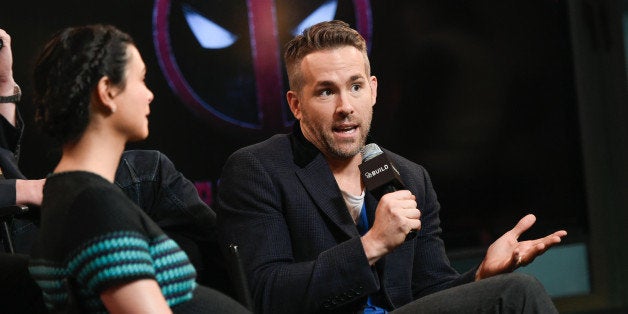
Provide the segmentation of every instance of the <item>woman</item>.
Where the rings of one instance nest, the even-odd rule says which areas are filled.
[[[38,59],[34,75],[35,83],[36,121],[45,132],[62,144],[62,158],[45,183],[42,207],[41,231],[32,252],[29,270],[43,291],[47,306],[53,310],[78,309],[82,312],[157,313],[180,312],[198,313],[207,312],[247,312],[242,306],[218,292],[196,285],[195,278],[196,274],[185,253],[139,208],[124,195],[121,190],[112,184],[121,155],[127,142],[145,139],[148,135],[149,104],[154,96],[144,83],[146,69],[141,57],[130,36],[111,26],[92,25],[65,29],[51,39]]]

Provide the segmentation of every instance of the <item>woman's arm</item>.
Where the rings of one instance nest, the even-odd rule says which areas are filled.
[[[100,298],[110,313],[172,313],[172,312],[165,299],[157,282],[153,279],[143,279],[110,288],[101,293]]]

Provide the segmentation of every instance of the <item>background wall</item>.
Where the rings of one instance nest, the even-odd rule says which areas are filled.
[[[587,296],[568,297],[556,301],[565,311],[608,309],[626,306],[626,255],[616,255],[627,243],[618,219],[625,218],[626,156],[625,76],[623,56],[619,1],[506,0],[458,1],[401,0],[397,1],[252,1],[248,9],[246,1],[53,1],[55,2],[24,1],[4,3],[0,11],[0,26],[13,36],[15,77],[25,94],[20,106],[27,126],[23,144],[21,164],[25,174],[32,178],[45,176],[58,160],[58,149],[34,127],[30,77],[34,60],[46,39],[62,27],[92,23],[111,23],[134,36],[147,67],[147,83],[156,96],[151,108],[151,135],[145,142],[130,144],[129,148],[159,149],[168,155],[183,173],[201,186],[209,203],[223,163],[234,150],[288,130],[289,116],[282,96],[286,87],[283,72],[276,72],[272,59],[255,61],[255,50],[269,44],[258,41],[259,47],[251,48],[252,39],[264,38],[248,23],[255,21],[259,31],[269,26],[277,32],[267,53],[291,37],[290,31],[321,6],[336,4],[333,17],[346,20],[369,37],[372,70],[380,82],[372,134],[380,144],[425,166],[429,170],[441,203],[444,237],[452,256],[473,256],[530,211],[539,217],[537,225],[525,237],[537,237],[563,227],[569,231],[567,243],[585,243],[590,249],[592,292]],[[235,43],[226,50],[202,48],[185,19],[185,13],[195,12],[237,36]],[[198,97],[229,118],[225,119],[191,103],[164,70],[164,60],[173,61]],[[171,58],[166,60],[155,41],[160,30],[156,25],[157,8],[169,7],[167,18]],[[253,19],[250,9],[267,4],[275,6],[276,20]],[[233,120],[262,123],[258,128],[244,127]],[[277,85],[258,79],[278,75]]]

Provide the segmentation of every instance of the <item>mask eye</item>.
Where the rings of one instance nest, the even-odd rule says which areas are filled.
[[[318,8],[314,11],[297,26],[292,32],[293,35],[298,35],[302,33],[304,29],[320,22],[333,20],[336,14],[337,6],[338,1],[330,0],[325,3]]]
[[[185,18],[192,32],[201,46],[206,49],[222,49],[230,46],[237,40],[238,36],[235,35],[212,21],[201,14],[190,6],[184,4],[182,10]]]

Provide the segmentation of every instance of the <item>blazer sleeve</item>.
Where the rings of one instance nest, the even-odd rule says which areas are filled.
[[[20,142],[23,131],[23,124],[21,116],[16,110],[17,127],[12,125],[0,114],[0,167],[3,172],[4,179],[0,179],[0,207],[14,205],[16,202],[16,178],[24,178],[18,167],[18,161]]]
[[[333,310],[348,310],[342,306],[358,306],[364,303],[366,296],[379,290],[378,280],[373,268],[369,267],[359,236],[350,239],[338,244],[334,243],[311,260],[296,261],[293,254],[293,247],[308,246],[304,243],[294,243],[290,232],[300,232],[296,228],[321,228],[317,223],[298,225],[286,222],[290,219],[283,202],[288,189],[280,185],[254,154],[246,151],[239,151],[230,157],[223,170],[218,192],[216,211],[218,215],[218,224],[221,229],[225,243],[234,243],[238,245],[255,303],[256,310],[263,313],[298,313],[319,312]],[[291,199],[303,197],[304,210],[312,210],[313,204],[311,204],[306,193],[290,196]],[[287,171],[279,164],[273,166],[274,175],[278,171]],[[291,208],[291,212],[301,209]],[[295,178],[294,184],[298,184]]]
[[[10,206],[16,203],[16,179],[0,179],[0,207]]]

